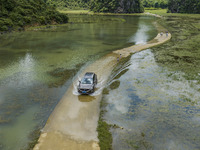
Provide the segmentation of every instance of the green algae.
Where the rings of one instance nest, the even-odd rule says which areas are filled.
[[[102,92],[103,95],[109,94],[109,92],[108,88],[104,88]]]
[[[199,71],[200,73],[200,68],[197,66],[200,66],[200,33],[198,24],[200,19],[200,16],[193,17],[191,16],[179,16],[175,17],[170,17],[170,22],[168,18],[164,21],[159,21],[162,25],[166,26],[172,34],[172,38],[168,43],[164,44],[161,46],[153,48],[152,49],[155,55],[156,61],[158,63],[162,66],[166,66],[171,70],[176,71],[180,71],[185,72],[185,77],[189,80],[199,80],[200,78],[198,75]]]
[[[0,124],[10,123],[9,122],[11,121],[8,119],[6,119],[0,116]]]
[[[114,81],[111,85],[110,83],[110,86],[109,86],[111,90],[117,89],[120,85],[120,81],[118,80]]]
[[[162,80],[164,81],[153,79],[157,77],[152,77],[153,82],[157,83],[166,83],[166,87],[162,86],[159,88],[167,89],[173,93],[165,93],[165,94],[158,90],[157,91],[151,90],[153,85],[145,87],[151,82],[145,78],[143,80],[139,78],[135,78],[134,87],[138,91],[142,91],[139,96],[141,100],[133,96],[133,100],[134,102],[128,105],[128,112],[121,115],[118,119],[122,121],[132,121],[130,129],[126,129],[121,132],[118,128],[114,129],[111,133],[121,133],[117,134],[119,141],[114,142],[119,143],[117,149],[158,149],[162,148],[181,149],[199,149],[199,145],[198,140],[200,139],[199,134],[199,106],[198,108],[199,101],[198,96],[195,97],[195,93],[188,91],[189,86],[193,90],[199,91],[198,86],[200,82],[199,70],[200,62],[200,34],[199,27],[195,24],[198,24],[200,18],[196,17],[188,17],[178,16],[167,18],[165,21],[161,20],[159,22],[166,27],[167,27],[172,35],[172,40],[162,45],[152,48],[152,51],[156,62],[161,68],[165,68],[159,73],[165,74],[167,79]],[[188,83],[188,88],[180,87],[175,87],[170,90],[170,84],[179,84],[180,82]],[[116,74],[125,68],[120,64],[115,69],[115,71],[111,74]],[[113,89],[109,87],[106,91],[107,96],[109,96],[110,90],[116,89],[115,87],[119,88],[119,86],[113,86]],[[160,97],[163,93],[165,97],[165,101]],[[148,66],[141,66],[140,69],[144,69],[149,66],[146,64]],[[114,107],[115,103],[114,101],[109,107]],[[116,81],[123,85],[122,80]],[[137,120],[142,122],[142,124],[136,123]],[[173,96],[174,93],[178,94],[178,97]],[[121,78],[120,77],[112,78],[113,80]],[[157,96],[156,93],[162,94]],[[180,91],[184,88],[184,92]],[[196,25],[191,25],[191,22]],[[140,100],[140,103],[136,102]],[[113,108],[109,108],[108,111]],[[152,92],[150,93],[145,93],[146,92]]]
[[[76,72],[80,69],[83,64],[77,64],[75,68],[73,69],[58,68],[51,70],[53,71],[49,71],[46,73],[53,77],[57,79],[55,82],[49,84],[49,87],[59,87],[63,86],[66,82],[68,80],[73,77]]]
[[[108,124],[103,118],[105,111],[105,107],[107,104],[104,99],[103,97],[100,103],[100,113],[98,123],[97,130],[98,134],[99,144],[101,150],[111,150],[112,148],[112,135],[110,131],[111,127],[112,126]]]
[[[31,142],[28,143],[28,146],[23,150],[29,150],[34,148],[34,147],[38,142],[39,136],[40,138],[41,130],[38,128],[34,130],[29,134],[29,138]]]
[[[103,89],[103,95],[104,95],[100,103],[100,112],[98,124],[97,130],[98,132],[99,145],[101,150],[111,150],[112,148],[112,135],[110,130],[115,129],[123,129],[123,127],[121,127],[115,124],[108,124],[104,119],[104,114],[106,113],[106,109],[105,109],[108,104],[106,99],[105,96],[106,95],[108,95],[110,90],[112,90],[117,89],[120,85],[120,81],[116,79],[118,79],[129,70],[127,69],[122,70],[120,69],[125,68],[129,66],[129,64],[128,63],[131,57],[129,56],[130,57],[122,58],[120,59],[118,63],[113,70],[111,74],[111,79],[113,75],[115,77],[112,79],[117,81],[112,82],[109,86]]]

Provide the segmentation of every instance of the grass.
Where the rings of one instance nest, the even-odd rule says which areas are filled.
[[[200,66],[200,42],[199,44],[200,38],[200,27],[199,23],[200,19],[200,15],[198,14],[168,14],[166,13],[162,16],[166,16],[165,17],[164,21],[163,19],[158,20],[158,22],[170,31],[172,35],[172,39],[168,42],[164,44],[157,47],[152,48],[153,51],[155,55],[155,58],[158,64],[164,67],[166,67],[170,70],[175,71],[180,71],[185,73],[185,78],[188,80],[196,80],[200,81],[200,77],[198,74],[200,70],[198,66]],[[152,13],[154,13],[159,15],[163,14],[158,10],[152,10],[151,14]]]
[[[93,12],[89,10],[83,10],[85,9],[76,10],[67,9],[63,10],[57,10],[61,13],[70,14],[93,14]]]
[[[145,13],[149,13],[148,12],[150,13],[159,15],[165,17],[176,17],[174,16],[181,17],[186,17],[194,18],[198,17],[196,18],[200,17],[200,14],[191,14],[177,13],[167,13],[167,9],[145,9]]]
[[[149,12],[150,13],[154,14],[161,15],[161,16],[166,15],[167,11],[167,9],[145,9],[145,13]]]
[[[110,131],[111,125],[108,124],[103,118],[103,116],[105,112],[105,108],[107,105],[107,103],[106,103],[104,98],[102,98],[100,105],[100,109],[101,109],[99,118],[97,130],[98,134],[99,144],[101,150],[111,150],[112,148],[112,135]]]

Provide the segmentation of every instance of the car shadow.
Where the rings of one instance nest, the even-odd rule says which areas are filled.
[[[94,96],[86,95],[79,95],[78,98],[80,102],[90,102],[96,99]]]

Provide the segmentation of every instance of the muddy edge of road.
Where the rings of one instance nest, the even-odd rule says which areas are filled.
[[[76,86],[78,82],[78,77],[74,80],[72,85],[68,89],[58,104],[53,112],[50,116],[45,126],[42,131],[37,144],[35,145],[34,150],[53,150],[58,149],[79,150],[99,150],[100,148],[98,144],[98,134],[96,130],[98,123],[100,109],[99,106],[102,96],[102,91],[110,74],[117,63],[117,59],[121,57],[126,57],[137,52],[141,51],[154,46],[159,45],[171,39],[171,33],[165,33],[166,29],[156,24],[155,25],[157,28],[159,33],[154,39],[150,41],[145,44],[134,45],[130,47],[114,51],[111,53],[106,55],[84,69],[80,75],[81,77],[86,72],[96,72],[98,79],[98,85],[97,89],[93,95],[87,96],[79,95],[77,92]],[[165,34],[160,34],[161,30]]]

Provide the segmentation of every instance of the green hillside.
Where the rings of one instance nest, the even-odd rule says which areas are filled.
[[[143,9],[142,1],[140,0],[91,0],[90,5],[90,9],[95,12],[104,12],[121,13],[139,13],[144,12],[144,7]]]
[[[66,8],[69,9],[89,9],[95,12],[102,12],[121,13],[139,13],[144,11],[143,7],[142,2],[141,0],[47,0],[47,3],[54,6],[58,7],[60,9]]]
[[[47,2],[47,4],[49,4],[53,6],[55,6],[60,9],[66,8],[71,9],[76,9],[85,8],[89,8],[89,6],[90,0],[46,0]]]
[[[26,26],[39,25],[45,25],[55,23],[53,24],[62,23],[67,23],[68,21],[68,17],[64,14],[59,13],[56,9],[55,7],[47,5],[44,0],[0,0],[0,31],[2,31],[23,30]]]
[[[143,0],[142,3],[143,1],[143,6],[147,8],[162,8],[163,9],[168,7],[168,0]]]
[[[4,31],[21,30],[28,26],[32,26],[52,24],[68,23],[68,17],[64,14],[62,14],[55,10],[58,8],[61,9],[67,8],[68,9],[89,9],[94,12],[125,13],[140,13],[144,11],[144,7],[147,8],[168,8],[168,12],[175,13],[200,13],[200,0],[0,0],[0,31]]]
[[[200,14],[200,0],[169,0],[168,6],[169,12],[174,13],[193,13]]]

